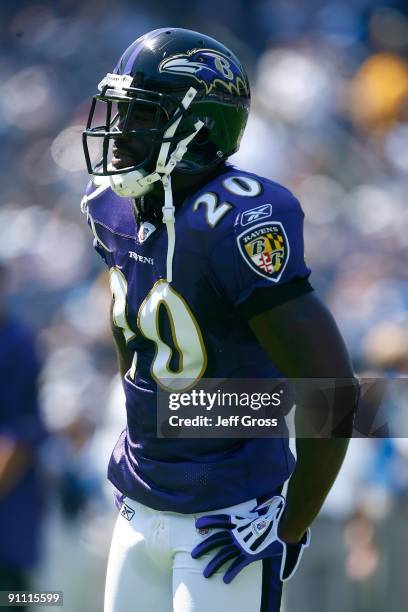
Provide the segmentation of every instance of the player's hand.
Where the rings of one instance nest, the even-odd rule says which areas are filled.
[[[211,535],[193,549],[191,554],[193,558],[198,558],[218,548],[220,549],[206,566],[203,572],[204,577],[208,578],[212,575],[227,561],[232,561],[224,575],[223,580],[227,584],[231,582],[240,571],[252,562],[270,557],[281,556],[280,580],[287,581],[293,576],[298,566],[304,550],[310,544],[310,528],[298,543],[290,544],[280,539],[278,535],[278,527],[285,505],[285,499],[280,496],[276,496],[251,510],[247,516],[238,516],[222,514],[208,515],[200,517],[195,522],[196,528],[201,529],[210,528],[220,530]]]

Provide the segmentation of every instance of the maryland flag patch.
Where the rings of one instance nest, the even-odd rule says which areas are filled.
[[[241,254],[248,266],[259,275],[272,281],[277,282],[280,278],[286,266],[289,256],[289,243],[283,225],[279,222],[270,222],[251,227],[237,237],[237,243]]]

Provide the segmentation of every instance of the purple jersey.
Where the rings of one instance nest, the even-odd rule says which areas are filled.
[[[310,273],[304,262],[303,243],[303,213],[297,200],[288,190],[276,183],[227,165],[223,173],[187,198],[175,217],[176,244],[173,261],[173,280],[169,286],[166,280],[167,231],[164,225],[136,224],[129,199],[116,196],[109,187],[109,182],[89,186],[85,200],[90,224],[95,237],[95,247],[109,267],[114,304],[113,315],[115,323],[123,330],[128,346],[136,354],[132,367],[125,376],[127,424],[112,454],[108,474],[110,480],[123,494],[155,509],[190,513],[230,506],[275,490],[289,477],[295,464],[286,439],[158,439],[156,435],[156,385],[166,387],[166,381],[172,380],[173,389],[181,389],[185,379],[197,381],[201,378],[275,378],[280,374],[256,340],[239,308],[257,288],[278,286],[299,278],[307,278]]]

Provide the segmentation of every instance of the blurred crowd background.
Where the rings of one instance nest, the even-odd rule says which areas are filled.
[[[196,28],[225,42],[242,58],[251,77],[253,99],[251,118],[235,163],[291,187],[306,210],[306,255],[314,285],[332,309],[352,354],[357,373],[382,377],[408,375],[407,262],[408,232],[408,10],[405,2],[378,0],[205,0],[154,0],[58,0],[40,3],[21,0],[0,6],[0,174],[0,260],[2,268],[0,330],[1,388],[0,407],[0,516],[10,502],[0,535],[0,574],[10,564],[32,579],[35,588],[64,589],[66,611],[100,612],[102,604],[105,563],[115,514],[105,473],[109,454],[124,421],[123,399],[108,327],[109,296],[106,272],[92,248],[92,239],[79,205],[87,180],[80,137],[96,85],[132,41],[146,31],[168,25]],[[285,612],[369,612],[403,612],[408,596],[405,567],[408,542],[408,444],[405,439],[361,440],[353,440],[347,462],[314,530],[314,541],[296,580],[286,589]],[[28,552],[15,558],[6,550],[4,533],[11,528],[11,516],[39,537],[24,540]],[[22,398],[17,401],[23,415],[2,418],[7,412],[4,390],[13,383],[31,390],[32,405]],[[42,504],[20,494],[37,469],[41,471]],[[15,318],[21,352],[13,371],[7,346]],[[6,472],[15,452],[19,468]],[[40,368],[41,363],[37,398],[33,387]],[[24,422],[30,435],[20,432]]]

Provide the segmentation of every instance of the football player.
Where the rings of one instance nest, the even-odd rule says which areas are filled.
[[[283,581],[291,577],[310,538],[309,526],[318,512],[340,468],[349,442],[344,438],[297,441],[297,466],[286,439],[159,439],[156,434],[157,388],[179,392],[205,378],[337,377],[350,379],[353,375],[347,352],[333,318],[313,291],[303,253],[303,213],[296,197],[282,185],[229,164],[227,160],[239,147],[250,107],[250,89],[245,70],[236,55],[222,44],[204,34],[177,28],[162,28],[143,35],[124,52],[113,71],[103,78],[94,97],[84,135],[84,150],[89,172],[94,175],[81,204],[94,235],[94,246],[109,268],[112,297],[112,325],[126,396],[127,424],[112,454],[108,471],[120,509],[112,540],[106,580],[105,612],[178,612],[279,610]],[[341,400],[353,408],[356,394],[353,384]],[[101,143],[101,157],[94,161],[91,144]],[[281,495],[283,483],[292,475],[285,500]]]

